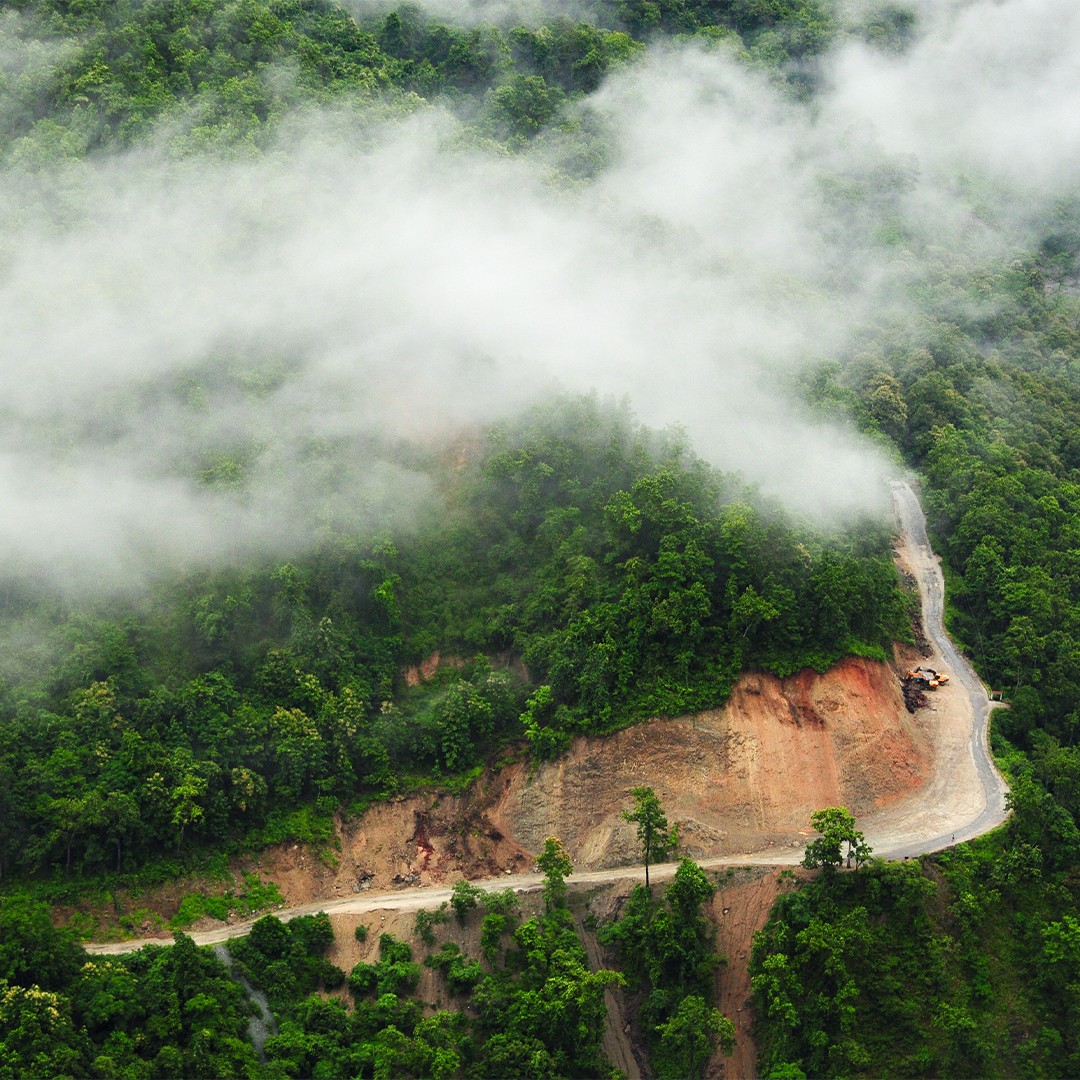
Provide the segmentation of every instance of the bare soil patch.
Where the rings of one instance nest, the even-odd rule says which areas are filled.
[[[785,679],[756,672],[742,677],[725,707],[693,716],[654,720],[606,737],[579,737],[561,760],[532,768],[524,761],[486,771],[463,795],[432,790],[374,805],[360,820],[338,822],[334,857],[303,844],[281,844],[233,861],[235,879],[252,870],[278,886],[288,906],[449,883],[459,879],[528,873],[547,836],[561,836],[579,872],[632,864],[640,857],[633,826],[620,818],[636,785],[654,786],[671,822],[679,822],[682,853],[699,859],[787,848],[794,853],[807,842],[810,813],[826,805],[846,805],[859,817],[895,807],[918,790],[928,775],[934,735],[927,730],[951,701],[947,686],[935,696],[932,710],[909,715],[894,666],[850,657],[822,675],[809,670]],[[187,892],[216,890],[208,883],[185,880],[141,896],[137,903],[170,918]]]
[[[650,721],[610,736],[577,738],[564,758],[532,769],[525,761],[488,771],[462,796],[431,791],[378,804],[357,821],[338,823],[338,864],[332,867],[304,845],[280,845],[236,862],[235,871],[255,871],[276,883],[290,906],[358,894],[526,872],[549,834],[561,837],[580,872],[634,863],[639,853],[633,826],[620,819],[633,786],[654,786],[671,822],[679,822],[682,852],[696,858],[733,855],[779,847],[799,848],[807,841],[809,814],[824,806],[845,804],[858,816],[890,807],[915,792],[928,776],[931,741],[922,718],[907,713],[896,670],[890,665],[849,657],[823,675],[808,670],[785,679],[755,672],[742,678],[725,707],[694,716]]]
[[[756,1049],[753,1039],[749,963],[754,934],[765,925],[774,902],[781,891],[794,887],[796,876],[802,876],[803,871],[742,867],[720,876],[718,889],[705,911],[716,928],[716,948],[728,961],[716,975],[716,1004],[721,1013],[733,1022],[737,1034],[734,1053],[729,1058],[717,1050],[709,1064],[706,1075],[731,1080],[748,1080],[757,1076]]]

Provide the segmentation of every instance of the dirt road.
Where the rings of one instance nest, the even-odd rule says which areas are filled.
[[[1004,821],[1006,786],[988,754],[986,733],[991,702],[979,679],[945,634],[942,618],[944,588],[941,570],[927,540],[925,521],[915,493],[906,482],[893,483],[893,496],[900,528],[897,561],[916,577],[921,595],[924,631],[935,652],[927,664],[950,676],[949,684],[932,693],[927,722],[933,747],[932,770],[926,784],[913,795],[860,819],[860,826],[877,855],[894,859],[935,851],[984,833]],[[283,920],[320,911],[355,914],[387,909],[414,911],[450,900],[450,887],[426,887],[380,893],[366,892],[340,898],[326,899],[276,912]],[[751,865],[794,865],[802,859],[802,848],[764,846],[753,853],[698,859],[704,867]],[[640,865],[575,873],[569,884],[580,886],[640,877]],[[542,881],[540,874],[507,874],[474,882],[484,889],[536,890]],[[215,944],[250,932],[251,920],[192,935],[197,944]],[[89,945],[87,950],[97,953],[127,953],[148,944],[163,944],[162,938]],[[674,874],[675,863],[652,867],[651,876],[660,882]]]
[[[1007,787],[988,751],[988,725],[991,702],[980,679],[946,634],[943,623],[944,582],[940,566],[928,542],[924,515],[911,485],[898,481],[892,484],[894,504],[901,529],[898,559],[916,578],[921,596],[924,632],[935,652],[927,665],[950,676],[950,683],[928,695],[934,712],[933,774],[918,796],[862,822],[868,841],[879,855],[900,858],[935,851],[985,833],[1005,821]]]

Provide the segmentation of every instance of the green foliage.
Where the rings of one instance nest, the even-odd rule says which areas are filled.
[[[556,837],[547,837],[543,850],[537,859],[537,866],[545,876],[543,891],[546,907],[549,912],[566,908],[567,889],[564,879],[572,874],[573,868],[572,862],[560,839]]]
[[[397,941],[390,933],[383,933],[379,941],[379,960],[376,964],[359,963],[355,965],[347,980],[350,991],[356,997],[373,994],[380,999],[388,995],[399,997],[414,989],[421,975],[421,966],[412,960],[412,951],[407,943]]]
[[[657,1026],[660,1037],[657,1055],[657,1075],[663,1077],[695,1079],[704,1075],[704,1069],[715,1046],[719,1043],[726,1054],[734,1050],[735,1030],[733,1023],[714,1008],[710,1008],[701,996],[690,995],[683,998],[670,1019]]]
[[[911,1050],[905,1067],[897,1063],[892,1067],[912,1069],[927,1029],[925,1012],[946,976],[941,945],[927,911],[936,889],[917,864],[871,864],[863,874],[819,879],[781,897],[766,928],[756,937],[751,964],[752,986],[762,1019],[762,1062],[766,1073],[775,1066],[796,1064],[809,1075],[864,1074],[883,1067],[882,1044],[892,1041]],[[882,912],[890,912],[887,926],[882,921]]]
[[[267,908],[284,904],[284,898],[274,882],[263,883],[257,874],[250,873],[243,876],[243,888],[237,892],[230,890],[216,897],[203,894],[190,894],[182,898],[177,913],[168,923],[171,929],[183,929],[202,918],[209,917],[223,921],[229,917],[230,912],[242,915],[249,915]]]
[[[512,142],[529,139],[563,119],[563,102],[595,91],[606,73],[644,50],[640,38],[661,27],[672,32],[738,33],[748,45],[747,61],[782,71],[797,89],[807,82],[806,58],[823,50],[833,29],[824,8],[814,0],[718,6],[698,0],[664,0],[658,5],[636,1],[614,5],[611,21],[597,8],[594,23],[557,18],[533,26],[464,28],[439,22],[412,5],[358,19],[346,5],[285,0],[232,0],[216,5],[197,0],[70,5],[62,0],[20,0],[21,19],[4,24],[6,52],[33,62],[22,63],[0,144],[0,153],[23,167],[40,169],[91,153],[132,147],[164,130],[174,154],[196,154],[222,148],[253,154],[268,146],[280,121],[302,108],[342,101],[364,105],[387,93],[404,102],[439,99],[469,115],[468,99],[486,99],[487,108],[479,129]],[[249,455],[242,449],[214,454],[201,468],[205,483],[243,486]]]
[[[328,846],[339,805],[364,806],[420,776],[464,787],[495,749],[524,737],[538,760],[557,756],[575,735],[720,704],[745,666],[787,674],[807,665],[822,669],[846,653],[881,657],[907,620],[882,529],[857,523],[841,538],[795,526],[680,445],[590,401],[562,402],[480,438],[461,474],[432,476],[447,497],[413,538],[337,538],[292,563],[230,566],[160,583],[137,605],[65,610],[51,598],[4,596],[15,627],[26,616],[59,642],[59,662],[22,685],[0,686],[0,877],[50,876],[52,895],[104,875],[175,876],[196,854],[293,841]],[[944,313],[928,346],[886,341],[871,372],[850,365],[843,386],[821,382],[821,400],[847,404],[865,429],[897,443],[926,473],[935,534],[944,539],[959,631],[1013,702],[998,724],[1031,754],[1015,785],[1007,849],[983,867],[953,867],[970,1000],[941,1001],[924,1024],[933,1051],[914,1051],[897,1071],[991,1067],[976,1019],[995,991],[989,968],[1009,939],[987,898],[998,892],[1045,1002],[1020,1009],[1012,1066],[1020,1073],[1076,1072],[1075,915],[1061,899],[1077,850],[1077,505],[1075,243],[1056,231],[1031,258],[966,286],[1001,299]],[[582,144],[580,175],[602,155],[574,103],[661,33],[691,34],[777,73],[799,94],[813,88],[813,62],[836,34],[830,7],[814,0],[622,0],[583,20],[555,19],[515,28],[448,26],[412,7],[361,15],[327,0],[123,0],[16,0],[0,26],[5,96],[0,156],[9,168],[39,175],[87,156],[155,147],[176,155],[260,153],[300,111],[332,102],[409,109],[437,97],[479,133],[522,150],[568,132]],[[330,934],[326,917],[261,922],[233,951],[239,973],[270,996],[281,1025],[265,1047],[270,1075],[592,1075],[602,1070],[598,1052],[605,973],[589,973],[565,913],[566,852],[545,850],[547,915],[516,926],[511,895],[487,897],[481,946],[490,971],[463,957],[446,963],[474,1012],[428,1016],[406,996],[417,970],[398,942],[380,942],[380,962],[352,973],[359,995],[352,1013],[314,995],[344,977],[322,957]],[[261,1065],[245,1037],[249,1006],[221,963],[186,940],[121,961],[92,962],[32,904],[12,894],[0,900],[0,1071],[18,1075],[257,1075]],[[622,931],[650,988],[645,1012],[658,1073],[695,1074],[710,1039],[726,1034],[706,995],[713,961],[699,914],[710,884],[683,864],[662,905],[634,894]],[[839,980],[828,1002],[810,1002],[820,1032],[852,1022],[844,943],[863,941],[866,925],[854,914],[836,930],[820,920],[801,945]],[[243,495],[260,448],[240,440],[192,461],[191,481]],[[527,686],[481,659],[408,690],[400,671],[436,652],[463,657],[511,655],[533,678]],[[185,897],[179,921],[279,903],[275,890],[254,880],[234,897]],[[886,7],[868,14],[861,34],[896,49],[912,35],[911,14]],[[208,374],[236,393],[265,393],[276,384],[269,367],[234,376],[218,365]],[[867,1051],[845,1034],[826,1067],[857,1072]],[[777,1015],[787,1017],[784,962],[768,956]],[[1037,911],[1020,902],[1021,886],[1039,897]],[[778,1057],[773,1075],[799,1071]]]
[[[483,953],[488,962],[494,967],[496,963],[498,952],[503,936],[513,925],[511,917],[507,914],[496,912],[490,912],[485,915],[482,924],[480,946]]]
[[[47,906],[22,894],[14,893],[0,898],[0,981],[26,988],[36,985],[46,990],[57,989],[66,985],[74,976],[85,959],[85,954],[70,932],[56,928],[52,924]]]
[[[604,992],[608,985],[621,982],[621,976],[611,971],[589,972],[584,951],[574,932],[568,911],[558,907],[539,919],[531,919],[520,925],[513,934],[520,953],[507,961],[507,972],[495,971],[477,987],[471,1000],[479,1011],[479,1028],[487,1037],[479,1058],[487,1075],[498,1074],[508,1061],[537,1061],[537,1050],[551,1063],[546,1067],[557,1074],[595,1076],[600,1068],[599,1046],[605,1017]],[[520,971],[516,977],[509,977],[512,969]]]
[[[865,429],[886,433],[923,476],[923,498],[931,531],[946,563],[952,631],[969,648],[984,679],[1010,699],[1011,708],[994,716],[1006,737],[1031,750],[1031,734],[1040,728],[1067,745],[1075,741],[1080,704],[1076,643],[1080,640],[1080,581],[1074,566],[1080,459],[1075,435],[1080,418],[1080,393],[1071,357],[1077,354],[1075,205],[1061,205],[1042,223],[1043,239],[1026,257],[974,267],[957,265],[945,252],[920,250],[925,275],[919,299],[925,313],[917,338],[884,330],[862,345],[861,354],[816,375],[813,397],[842,403]]]
[[[827,874],[833,874],[846,859],[849,867],[854,859],[856,870],[870,859],[872,849],[867,845],[863,834],[855,829],[855,820],[850,811],[842,807],[831,807],[814,812],[811,816],[811,827],[823,835],[808,843],[802,864],[808,868],[823,867]]]
[[[468,959],[454,942],[446,942],[438,953],[431,955],[424,961],[425,965],[441,971],[451,989],[456,992],[467,991],[476,985],[484,975],[478,961]]]
[[[541,857],[550,880],[563,888],[549,889],[545,915],[519,923],[513,913],[518,901],[512,890],[486,894],[474,889],[461,893],[469,898],[466,914],[480,898],[489,909],[482,922],[481,947],[486,964],[465,954],[457,943],[448,940],[423,962],[440,973],[451,991],[465,998],[460,1020],[471,1017],[469,1043],[458,1048],[468,1057],[470,1075],[562,1075],[587,1077],[607,1074],[599,1051],[605,1019],[604,989],[623,980],[612,971],[589,972],[586,954],[573,929],[573,921],[565,904],[564,878],[572,868],[560,844],[552,838]],[[391,964],[404,964],[412,960],[407,948],[383,935],[379,964],[358,964],[349,980],[359,1009],[372,992],[382,993],[385,968]]]
[[[1009,766],[1011,818],[1000,836],[939,857],[929,872],[942,886],[941,896],[923,903],[919,926],[885,894],[866,903],[862,885],[840,874],[778,907],[779,934],[756,963],[755,980],[767,1048],[762,1072],[802,1069],[807,1075],[951,1074],[1068,1076],[1078,1071],[1073,1021],[1044,961],[1048,939],[1060,944],[1076,916],[1079,817],[1076,744],[1080,714],[1078,663],[1080,583],[1075,564],[1080,485],[1077,298],[1080,262],[1076,200],[1067,200],[1040,221],[1041,238],[1026,255],[968,266],[914,234],[889,239],[905,261],[918,258],[923,270],[912,290],[923,316],[912,333],[884,326],[860,343],[858,354],[820,368],[804,384],[815,408],[852,415],[863,430],[895,445],[922,476],[922,497],[935,547],[943,555],[950,625],[988,684],[1003,693],[1010,707],[993,713],[993,745]],[[911,33],[911,21],[882,10],[864,29],[897,49]],[[845,940],[852,955],[874,953],[875,965],[864,970],[838,955]],[[938,973],[937,984],[917,981],[927,968]],[[838,863],[831,846],[823,862]],[[862,904],[869,930],[856,911]]]
[[[488,912],[505,916],[509,916],[516,911],[520,903],[518,895],[514,888],[511,887],[500,891],[486,891],[483,900],[483,905]]]
[[[264,991],[273,1006],[280,1008],[297,996],[306,996],[321,988],[332,988],[344,982],[344,973],[326,961],[323,954],[333,941],[333,930],[325,912],[310,916],[300,916],[286,923],[269,914],[255,922],[248,937],[230,945],[230,952],[238,968],[253,986]]]
[[[222,964],[209,953],[198,950],[189,939],[178,934],[173,948],[152,947],[125,959],[87,960],[48,991],[35,984],[12,986],[0,979],[0,1071],[5,1075],[92,1075],[104,1072],[133,1076],[212,1073],[231,1075],[251,1074],[258,1064],[254,1049],[241,1037],[247,1022],[246,1002]]]
[[[476,909],[484,893],[483,889],[466,880],[462,880],[455,883],[452,889],[450,903],[459,922],[463,924],[469,911]]]
[[[311,955],[318,955],[324,953],[334,941],[334,933],[328,916],[323,912],[295,917],[287,924],[293,941],[301,950]]]
[[[633,788],[630,793],[634,800],[634,809],[622,813],[623,820],[637,824],[637,836],[641,842],[647,889],[649,885],[649,867],[651,862],[662,861],[671,849],[677,846],[677,826],[670,828],[657,796],[651,787],[641,786]]]
[[[415,932],[426,945],[433,945],[435,941],[433,927],[437,925],[444,924],[448,921],[447,905],[445,901],[439,908],[434,911],[422,909],[417,912],[415,918]],[[364,937],[358,937],[362,942],[366,937],[366,928],[364,928]],[[362,928],[358,926],[357,931]]]
[[[1075,929],[1080,924],[1074,880],[1077,865],[1067,835],[1061,852],[1053,830],[1043,838],[1047,853],[1031,844],[1027,823],[1014,821],[996,834],[922,863],[871,864],[858,875],[824,876],[782,896],[754,946],[751,965],[764,1073],[797,1066],[808,1075],[876,1075],[918,1072],[929,1076],[973,1072],[992,1078],[1036,1073],[1064,1077],[1074,1073],[1080,1052],[1075,1025]],[[1038,803],[1044,814],[1053,808],[1048,795]]]
[[[600,941],[616,945],[625,971],[641,982],[644,992],[639,1018],[658,1077],[700,1076],[717,1043],[729,1054],[734,1046],[734,1026],[711,1005],[715,969],[722,961],[712,948],[712,930],[702,910],[716,888],[696,862],[684,858],[661,902],[654,901],[647,886],[635,886],[619,920],[602,927]]]
[[[605,1017],[604,990],[609,985],[622,979],[611,971],[590,972],[567,910],[563,907],[550,908],[545,915],[518,925],[511,912],[517,901],[510,890],[502,894],[486,894],[485,901],[496,900],[484,919],[480,943],[488,967],[465,955],[456,943],[447,942],[424,962],[441,973],[452,993],[466,995],[468,1014],[476,1017],[472,1032],[472,1070],[478,1075],[530,1075],[539,1068],[551,1075],[596,1076],[604,1072],[599,1051]],[[373,976],[365,971],[360,977],[370,983]],[[558,872],[566,871],[560,858]]]
[[[168,922],[172,929],[183,929],[202,918],[209,917],[222,921],[227,920],[229,909],[228,900],[223,896],[207,896],[203,894],[189,894],[181,900],[177,914]]]

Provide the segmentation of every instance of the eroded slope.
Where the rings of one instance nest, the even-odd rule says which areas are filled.
[[[644,784],[655,787],[671,821],[679,821],[683,852],[696,857],[735,855],[768,847],[805,844],[811,811],[827,805],[847,804],[858,816],[890,806],[916,790],[928,775],[932,716],[907,714],[893,666],[850,657],[822,676],[808,670],[786,679],[755,673],[743,677],[725,707],[685,718],[654,720],[608,737],[579,737],[561,760],[533,768],[523,761],[489,772],[462,796],[424,794],[375,806],[359,821],[342,827],[339,865],[332,870],[298,848],[271,850],[251,862],[278,884],[290,903],[405,885],[433,884],[454,878],[524,871],[549,834],[561,836],[580,872],[635,862],[638,850],[632,826],[621,819],[632,787]]]

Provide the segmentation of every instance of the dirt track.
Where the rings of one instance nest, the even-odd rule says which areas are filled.
[[[938,560],[930,547],[921,506],[909,483],[893,482],[894,503],[902,531],[897,560],[916,577],[921,595],[924,633],[935,651],[928,666],[950,675],[950,683],[929,695],[938,722],[934,725],[933,773],[919,796],[862,821],[867,838],[879,855],[900,858],[935,851],[982,834],[1002,823],[1006,817],[1006,785],[988,752],[988,723],[991,703],[982,682],[945,633],[943,622],[944,583]]]
[[[1004,821],[1006,787],[987,752],[988,696],[977,676],[945,635],[942,620],[943,578],[926,536],[925,523],[917,498],[908,483],[893,483],[894,500],[901,531],[896,560],[916,577],[922,599],[924,632],[935,650],[929,664],[950,676],[950,683],[932,694],[928,736],[931,746],[929,775],[914,793],[897,798],[890,805],[860,817],[860,824],[878,856],[900,858],[938,850],[987,831]],[[439,886],[325,898],[277,912],[281,919],[318,911],[354,913],[391,909],[412,911],[437,905],[450,897],[450,888]],[[705,867],[749,865],[793,865],[800,861],[803,850],[787,841],[779,845],[767,842],[747,853],[700,857],[698,861]],[[510,886],[523,891],[535,890],[542,880],[539,874],[508,873],[475,882],[483,888],[502,889]],[[639,877],[639,865],[576,872],[572,881],[587,884]],[[198,944],[213,944],[248,933],[251,923],[246,921],[191,935]],[[95,953],[120,953],[163,940],[158,938],[88,946]],[[674,872],[674,864],[653,868],[654,879],[663,881]]]

